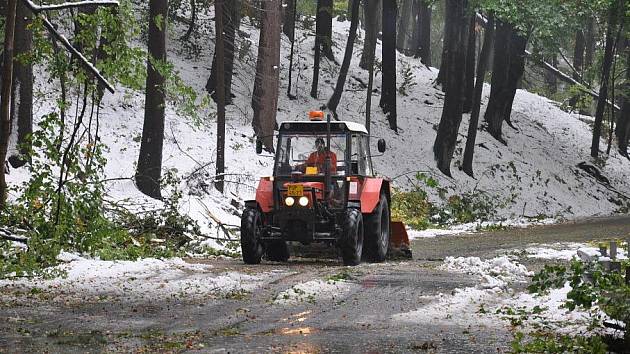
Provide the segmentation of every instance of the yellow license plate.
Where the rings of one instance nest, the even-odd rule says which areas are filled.
[[[299,197],[303,196],[304,192],[304,189],[302,185],[289,185],[288,187],[287,196],[292,197]]]

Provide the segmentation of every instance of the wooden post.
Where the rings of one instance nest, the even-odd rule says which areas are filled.
[[[616,241],[610,241],[610,257],[613,261],[614,260],[617,258],[617,245]]]

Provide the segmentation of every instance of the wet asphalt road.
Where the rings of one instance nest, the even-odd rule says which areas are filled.
[[[198,352],[221,353],[419,353],[431,352],[448,353],[485,353],[508,352],[512,334],[504,323],[472,325],[446,321],[430,321],[414,324],[399,322],[392,319],[393,315],[414,310],[430,301],[427,296],[451,292],[456,288],[474,286],[479,280],[472,276],[450,273],[436,269],[445,256],[468,256],[491,257],[535,244],[630,238],[630,217],[615,217],[560,225],[511,230],[483,234],[465,235],[415,240],[413,244],[414,261],[391,261],[377,265],[366,264],[350,269],[340,266],[338,260],[293,258],[288,264],[264,264],[252,267],[235,260],[217,260],[199,261],[213,264],[217,272],[232,271],[254,274],[283,270],[281,274],[251,293],[207,297],[189,301],[185,297],[159,301],[148,298],[131,302],[107,297],[100,300],[72,300],[60,293],[30,293],[28,288],[3,287],[0,301],[0,352],[49,352],[58,353],[85,352]],[[286,305],[272,303],[278,293],[299,283],[323,278],[346,271],[351,275],[352,290],[336,298]]]

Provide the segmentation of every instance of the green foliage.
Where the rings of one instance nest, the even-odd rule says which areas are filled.
[[[402,75],[402,82],[398,89],[399,94],[404,96],[408,96],[409,90],[418,84],[416,79],[411,66],[407,64],[403,64],[403,68],[401,73]]]
[[[536,293],[543,293],[552,288],[558,288],[569,282],[572,289],[567,295],[565,306],[570,312],[577,308],[590,309],[596,305],[611,318],[623,322],[627,327],[630,322],[630,285],[626,283],[623,274],[630,265],[627,260],[622,265],[622,272],[612,272],[604,270],[602,265],[598,262],[584,263],[574,259],[568,268],[563,266],[548,266],[533,277],[534,281],[529,287],[529,291]],[[625,335],[626,341],[630,340],[630,334],[626,330]]]
[[[438,181],[423,173],[416,173],[415,182],[409,191],[394,190],[392,197],[392,220],[402,221],[416,229],[425,229],[435,224],[444,226],[455,223],[467,223],[479,221],[487,221],[494,213],[498,203],[486,193],[479,191],[466,193],[459,195],[447,196],[447,190],[439,186]],[[432,189],[444,201],[440,206],[429,201],[426,189]]]
[[[596,336],[589,337],[579,336],[559,335],[552,333],[539,332],[528,335],[531,337],[528,341],[522,332],[517,332],[514,339],[511,344],[512,352],[515,353],[565,353],[602,354],[607,353],[607,347],[600,336]]]

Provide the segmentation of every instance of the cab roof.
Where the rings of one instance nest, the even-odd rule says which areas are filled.
[[[282,132],[307,133],[326,132],[326,121],[286,121],[281,123],[279,131]],[[346,121],[331,121],[331,132],[335,133],[342,132],[353,132],[365,134],[368,134],[367,130],[362,124]]]

